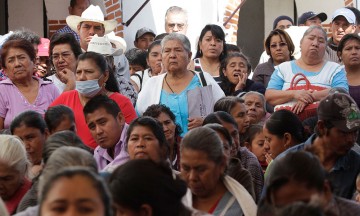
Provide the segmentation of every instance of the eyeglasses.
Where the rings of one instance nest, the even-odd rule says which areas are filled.
[[[271,43],[270,48],[276,49],[274,48],[277,48],[277,46],[283,47],[287,46],[287,43],[283,42],[281,42],[277,44],[272,44]]]
[[[57,54],[53,54],[51,58],[52,60],[56,62],[60,60],[60,56],[61,57],[65,60],[68,60],[72,55],[72,53],[70,52],[62,52],[64,53]]]
[[[175,29],[173,28],[177,27],[177,29],[182,30],[185,26],[185,24],[183,23],[169,23],[168,26],[169,29]]]

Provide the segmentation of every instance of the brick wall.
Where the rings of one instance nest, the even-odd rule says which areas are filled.
[[[239,13],[237,12],[230,21],[225,27],[226,31],[231,34],[230,41],[226,41],[229,43],[231,43],[236,44],[237,36],[238,23]],[[227,3],[226,8],[224,14],[224,18],[223,22],[225,22],[231,14],[241,2],[243,0],[227,0]],[[324,29],[325,29],[329,36],[331,35],[330,26],[330,24],[328,23],[322,25]],[[355,4],[354,0],[344,0],[345,6],[354,6]],[[329,15],[328,13],[328,16],[331,16],[331,14]]]
[[[116,35],[123,37],[123,26],[121,25],[122,19],[122,12],[120,6],[120,1],[118,0],[104,0],[104,2],[106,10],[106,15],[105,19],[107,20],[112,19],[116,19],[118,23],[117,27],[115,30]],[[49,38],[59,29],[64,27],[66,24],[65,18],[64,20],[48,20]]]
[[[326,32],[327,32],[329,38],[330,36],[331,38],[331,28],[330,30],[331,25],[328,23],[326,24],[324,24],[322,25]],[[355,5],[355,4],[354,0],[344,0],[345,7],[346,6],[350,6],[354,7]],[[332,14],[328,14],[328,20],[330,20],[329,23],[331,20],[331,18]]]
[[[120,6],[120,0],[104,0],[107,15],[106,18],[108,20],[112,19],[116,19],[116,20],[118,24],[115,30],[114,31],[116,35],[123,37],[123,27],[121,23],[122,23],[122,12]]]
[[[236,44],[237,38],[238,22],[239,16],[239,12],[237,12],[228,23],[225,27],[227,33],[231,35],[229,38],[231,39],[227,41],[227,43]],[[225,9],[223,22],[225,22],[230,16],[233,12],[238,6],[241,2],[243,0],[227,0],[226,8]]]

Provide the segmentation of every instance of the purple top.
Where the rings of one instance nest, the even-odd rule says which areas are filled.
[[[50,81],[45,81],[36,77],[32,77],[37,80],[39,84],[39,89],[38,94],[33,104],[30,104],[24,96],[19,90],[13,83],[9,78],[0,82],[0,117],[4,118],[4,129],[9,128],[12,120],[20,113],[28,110],[32,110],[44,115],[49,106],[60,94],[56,86]]]
[[[114,159],[108,154],[107,149],[105,149],[99,146],[96,147],[94,151],[94,157],[97,163],[99,171],[107,171],[111,172],[112,171],[118,166],[123,164],[129,160],[129,156],[125,148],[126,148],[126,134],[129,126],[125,123],[119,140],[117,144],[115,145],[114,154]]]
[[[349,93],[351,97],[352,97],[359,107],[360,107],[360,85],[356,86],[350,86],[349,84]]]

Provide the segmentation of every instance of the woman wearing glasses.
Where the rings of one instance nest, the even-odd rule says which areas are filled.
[[[266,88],[272,74],[275,69],[274,67],[286,61],[294,60],[293,54],[295,49],[294,45],[289,35],[283,30],[278,29],[274,29],[269,35],[266,39],[264,44],[266,52],[270,57],[268,61],[264,63],[260,64],[255,68],[252,80],[263,83]]]

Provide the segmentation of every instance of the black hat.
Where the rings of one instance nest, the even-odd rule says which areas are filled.
[[[315,17],[317,17],[322,21],[320,22],[324,22],[327,18],[327,15],[326,14],[322,12],[317,14],[311,11],[310,11],[303,13],[298,19],[297,25],[298,23],[298,25],[302,24],[305,24],[306,21]]]

